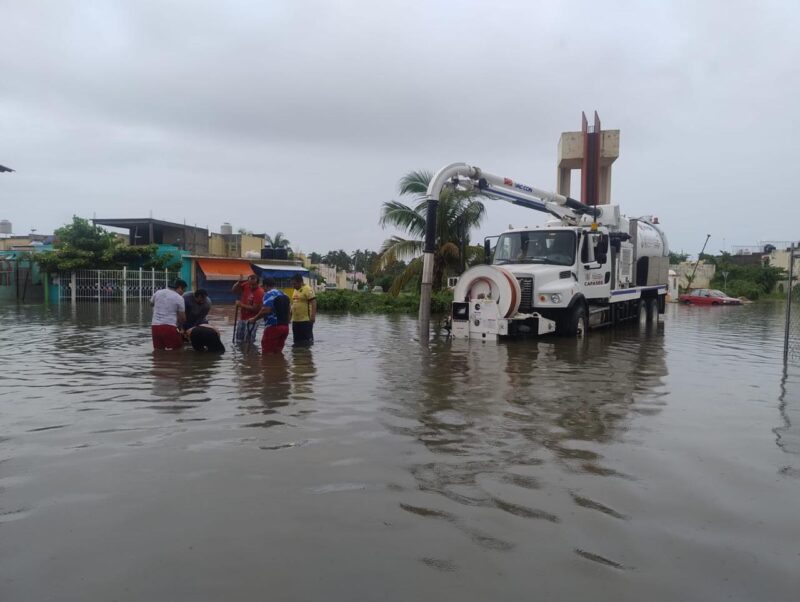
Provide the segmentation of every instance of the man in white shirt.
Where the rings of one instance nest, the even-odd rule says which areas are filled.
[[[154,349],[165,349],[180,350],[183,346],[183,338],[178,327],[186,321],[185,308],[183,294],[187,286],[185,281],[177,279],[172,287],[156,291],[150,299],[150,303],[153,308],[153,315],[151,325],[152,340]]]

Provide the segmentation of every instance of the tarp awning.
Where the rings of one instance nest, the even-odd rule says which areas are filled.
[[[226,280],[231,281],[239,279],[240,275],[246,277],[254,273],[250,261],[246,260],[226,259],[198,259],[197,262],[204,274],[207,280],[211,281],[218,280]]]
[[[308,276],[309,270],[301,266],[271,264],[261,263],[254,263],[252,266],[256,273],[262,278],[269,277],[286,279],[290,278],[295,274],[300,274],[304,276]]]

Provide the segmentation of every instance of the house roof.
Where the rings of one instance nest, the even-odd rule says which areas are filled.
[[[260,263],[253,263],[253,268],[262,279],[268,277],[280,279],[286,279],[290,278],[296,274],[307,276],[309,272],[304,266],[292,265],[287,265]]]
[[[239,279],[240,275],[246,277],[254,273],[250,260],[213,258],[215,259],[196,259],[197,263],[203,272],[207,280],[226,280],[230,281]]]
[[[145,225],[150,225],[173,228],[188,228],[200,230],[206,230],[208,229],[186,224],[165,221],[152,218],[112,218],[98,219],[96,218],[92,220],[94,224],[127,229],[131,229]]]

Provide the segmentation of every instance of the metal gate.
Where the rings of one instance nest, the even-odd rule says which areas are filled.
[[[80,270],[58,274],[54,283],[58,285],[59,293],[59,300],[64,301],[68,300],[73,303],[80,302],[97,302],[112,301],[125,303],[130,300],[148,300],[155,291],[166,287],[174,282],[179,276],[179,272],[166,270],[140,270]]]

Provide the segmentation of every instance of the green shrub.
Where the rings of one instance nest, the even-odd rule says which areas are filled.
[[[384,314],[403,313],[417,313],[419,309],[419,297],[418,293],[394,296],[386,294],[377,294],[345,290],[321,291],[317,296],[318,307],[320,311],[364,313],[380,313]],[[452,292],[448,291],[436,292],[432,297],[431,310],[433,314],[449,313],[452,300]]]
[[[763,288],[756,282],[745,280],[737,280],[729,281],[725,292],[730,296],[735,297],[745,297],[751,300],[755,300],[764,294]]]

